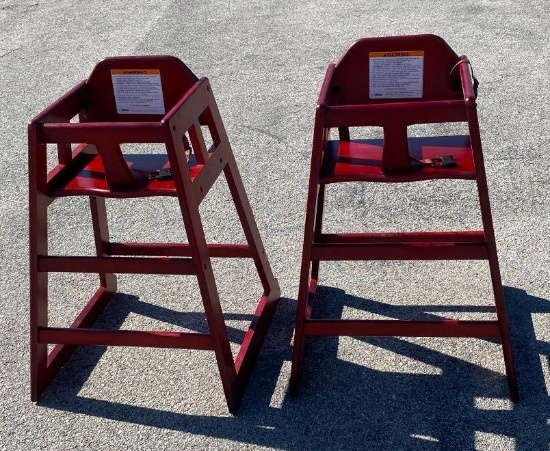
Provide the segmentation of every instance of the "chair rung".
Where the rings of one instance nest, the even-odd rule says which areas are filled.
[[[311,261],[362,260],[476,260],[488,259],[488,255],[485,243],[437,242],[417,242],[395,243],[391,243],[331,244],[316,244],[312,245]]]
[[[191,245],[184,243],[110,243],[108,248],[110,254],[117,255],[163,256],[184,257],[191,257]],[[210,258],[252,258],[253,256],[248,244],[207,244],[208,251]]]
[[[129,257],[94,257],[72,256],[67,257],[57,256],[43,256],[38,258],[38,271],[43,272],[64,272],[87,273],[118,273],[141,274],[174,274],[189,275],[196,274],[193,260],[189,258],[147,257],[149,258]]]
[[[214,349],[212,340],[210,334],[186,333],[162,331],[131,331],[125,330],[107,331],[95,329],[48,328],[40,328],[37,340],[41,343],[48,343],[82,345],[123,346],[146,347],[171,348],[206,350],[212,350]]]
[[[446,232],[402,232],[360,233],[332,233],[322,234],[315,240],[317,243],[338,244],[354,244],[385,243],[478,243],[485,243],[484,231],[448,231]]]
[[[306,320],[304,324],[304,335],[319,336],[399,336],[422,337],[500,337],[498,321],[462,321],[454,320],[432,321],[375,320]]]

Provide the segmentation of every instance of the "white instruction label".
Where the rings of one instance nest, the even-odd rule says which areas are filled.
[[[118,114],[165,114],[164,101],[161,82],[160,70],[152,69],[111,69],[111,75],[117,111]]]
[[[393,51],[389,52],[369,52],[369,99],[408,98],[421,98],[423,94],[423,75],[424,51]]]

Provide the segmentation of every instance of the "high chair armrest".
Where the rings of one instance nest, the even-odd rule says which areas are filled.
[[[463,93],[466,104],[475,104],[476,99],[477,97],[471,65],[468,59],[464,59],[463,61],[459,63],[459,70],[462,88]]]
[[[52,104],[46,108],[29,123],[29,127],[37,126],[41,124],[53,122],[68,122],[85,108],[85,101],[86,81],[82,81]]]
[[[40,142],[47,143],[91,143],[96,144],[107,141],[117,143],[152,143],[163,142],[160,125],[159,122],[98,122],[68,123],[48,123],[40,124],[38,131],[38,138]]]
[[[186,132],[191,126],[198,116],[199,117],[209,105],[208,101],[211,96],[205,95],[208,92],[212,93],[209,81],[205,76],[196,82],[181,98],[165,116],[161,121],[161,125],[170,127],[176,125],[183,128],[182,132]]]
[[[331,83],[333,75],[335,68],[335,64],[330,64],[327,69],[320,92],[318,99],[317,106],[318,108],[328,104],[332,104],[332,98],[331,100],[332,95],[330,91]]]

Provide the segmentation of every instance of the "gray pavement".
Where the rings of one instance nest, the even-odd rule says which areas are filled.
[[[550,273],[548,150],[550,144],[549,9],[543,0],[379,1],[188,0],[82,1],[0,0],[0,120],[2,248],[0,330],[0,449],[429,449],[548,449],[550,441]],[[209,76],[275,273],[284,293],[237,416],[228,415],[213,356],[208,352],[114,348],[82,348],[77,351],[37,404],[30,403],[28,375],[27,167],[26,124],[38,112],[87,75],[97,61],[108,55],[171,54],[183,60],[198,76]],[[480,117],[503,281],[509,310],[521,395],[517,405],[509,403],[500,346],[493,341],[466,339],[315,339],[308,346],[301,394],[294,400],[287,392],[314,107],[326,67],[359,37],[433,32],[443,37],[459,53],[469,55],[480,83]],[[482,263],[382,263],[325,265],[318,314],[347,316],[424,314],[491,317],[487,267]],[[351,184],[330,193],[328,217],[355,230],[375,229],[471,227],[479,223],[469,183],[436,183],[399,189]],[[102,327],[205,330],[195,284],[188,278],[119,276],[120,293],[98,322]],[[253,269],[238,261],[215,266],[234,350],[238,345],[259,291]],[[149,202],[109,203],[113,236],[131,239],[182,236],[176,205],[165,200],[165,216],[148,215]],[[92,246],[85,202],[69,200],[53,207],[51,241],[53,250],[90,253]],[[87,276],[53,277],[51,324],[67,325],[96,282]],[[214,241],[241,239],[225,185],[219,183],[213,195],[202,207],[208,236]]]

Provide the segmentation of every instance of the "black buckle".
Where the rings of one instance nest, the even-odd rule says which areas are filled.
[[[170,168],[164,168],[157,170],[150,173],[148,177],[149,180],[155,180],[160,181],[172,179],[172,173]]]
[[[452,156],[454,155],[444,155],[431,159],[431,165],[432,167],[436,167],[449,168],[458,166],[458,161]]]

